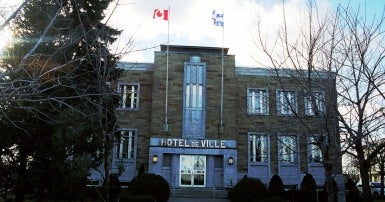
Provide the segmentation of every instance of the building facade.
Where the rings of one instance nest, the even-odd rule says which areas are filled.
[[[254,68],[236,67],[235,62],[235,55],[227,55],[228,49],[209,47],[179,46],[161,46],[161,50],[154,53],[154,63],[119,63],[118,67],[124,70],[116,85],[116,92],[121,97],[117,109],[119,133],[113,152],[112,172],[122,171],[120,182],[130,182],[138,173],[138,169],[142,166],[148,172],[155,173],[163,176],[173,188],[194,187],[217,187],[226,188],[234,186],[244,176],[258,178],[267,185],[273,174],[279,174],[285,185],[299,187],[305,173],[311,173],[320,187],[325,184],[325,173],[322,162],[323,157],[319,145],[313,144],[319,135],[319,125],[325,123],[323,118],[314,114],[326,111],[326,103],[336,102],[335,94],[329,96],[324,90],[326,80],[330,85],[330,78],[321,73],[313,89],[314,99],[310,100],[298,81],[299,76],[293,80],[293,70],[283,70],[275,71],[265,68]],[[333,163],[335,176],[341,176],[341,161]],[[339,135],[335,132],[331,142],[335,143],[334,148],[338,150]],[[94,171],[89,178],[96,180],[102,178]],[[326,123],[335,131],[337,121]],[[312,108],[312,103],[316,103],[317,109]]]

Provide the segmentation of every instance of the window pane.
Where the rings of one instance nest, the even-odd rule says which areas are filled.
[[[322,162],[322,154],[321,150],[317,144],[317,137],[313,136],[312,136],[308,138],[308,146],[309,158],[309,162],[312,162],[317,163]]]
[[[122,104],[121,108],[126,108],[127,94],[127,86],[125,85],[121,87],[123,88],[122,95],[122,102],[121,100]]]
[[[134,149],[135,145],[134,144],[135,136],[134,131],[130,130],[123,130],[121,131],[120,132],[120,138],[118,138],[118,141],[116,145],[116,157],[119,158],[123,158],[130,159],[134,158]]]
[[[198,108],[202,108],[203,104],[202,106],[203,98],[203,87],[202,85],[198,85],[198,89],[197,102],[197,106]]]
[[[186,102],[185,104],[188,109],[190,106],[190,102],[191,98],[190,95],[191,97],[190,93],[191,89],[191,84],[186,84],[186,89],[185,94],[186,92],[186,97],[185,102]]]
[[[277,91],[277,110],[279,114],[284,115],[293,115],[297,110],[297,104],[296,95],[294,91]]]
[[[197,105],[197,86],[198,85],[194,84],[192,86],[192,106],[190,107],[196,107]]]
[[[266,135],[251,135],[250,138],[250,146],[249,144],[250,150],[250,161],[255,162],[267,162],[268,160],[268,136]]]
[[[324,103],[324,93],[322,92],[312,92],[312,95],[307,95],[305,98],[305,114],[308,115],[315,115],[315,107],[318,111],[319,112],[324,112],[325,108]],[[314,101],[315,106],[313,106],[312,97],[313,95]]]
[[[121,96],[121,100],[119,102],[119,108],[126,109],[137,109],[139,105],[139,85],[137,84],[132,84],[120,83],[122,84],[117,84],[119,85],[118,90],[118,94],[119,92]]]
[[[281,162],[292,163],[297,163],[297,145],[296,136],[280,136],[279,139],[279,158]]]
[[[267,106],[268,108],[267,101],[267,92],[266,90],[250,89],[248,91],[248,113],[255,114],[267,114]]]
[[[122,158],[128,158],[128,139],[127,137],[123,137],[122,139],[123,149],[122,154]]]

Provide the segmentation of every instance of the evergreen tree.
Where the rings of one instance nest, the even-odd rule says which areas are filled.
[[[90,168],[96,167],[106,160],[105,170],[109,172],[109,165],[107,160],[110,156],[115,122],[113,105],[114,101],[113,91],[110,86],[119,75],[119,71],[114,68],[115,62],[119,59],[109,52],[108,47],[121,32],[112,28],[103,23],[104,11],[112,0],[30,0],[12,23],[12,29],[19,40],[8,50],[8,57],[3,59],[2,68],[9,73],[1,78],[0,123],[2,136],[0,146],[0,156],[12,157],[8,163],[0,166],[15,166],[13,173],[7,173],[13,184],[8,188],[13,188],[17,201],[23,201],[27,194],[38,200],[79,199],[85,187]]]

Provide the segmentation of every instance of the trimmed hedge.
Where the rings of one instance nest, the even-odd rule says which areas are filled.
[[[265,186],[259,179],[255,178],[242,178],[229,192],[229,199],[233,202],[257,201],[261,201],[261,199],[265,199],[269,198],[269,195]]]
[[[284,191],[284,185],[282,180],[279,175],[275,174],[274,174],[271,179],[269,183],[269,187],[268,189],[271,194],[277,195],[281,195]]]
[[[315,191],[317,187],[316,181],[315,180],[311,174],[308,173],[303,177],[300,188],[303,191]]]
[[[145,198],[150,200],[152,198],[148,196],[153,196],[155,197],[157,202],[167,202],[170,196],[170,188],[168,183],[162,176],[150,173],[143,173],[135,179],[133,180],[128,189],[128,192],[133,196],[147,196],[143,198]]]

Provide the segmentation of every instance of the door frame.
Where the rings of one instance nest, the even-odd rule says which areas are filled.
[[[205,187],[207,182],[206,183],[207,165],[207,156],[205,155],[180,155],[179,178],[179,186],[184,187]],[[190,158],[189,162],[192,164],[188,165],[188,168],[190,172],[186,174],[190,174],[191,183],[188,185],[182,184],[182,157],[186,157]],[[204,176],[203,181],[203,185],[194,185],[194,179],[195,174],[202,174],[196,171],[203,171],[203,176]],[[196,157],[203,157],[203,169],[195,169],[194,167],[194,163],[196,159]]]

